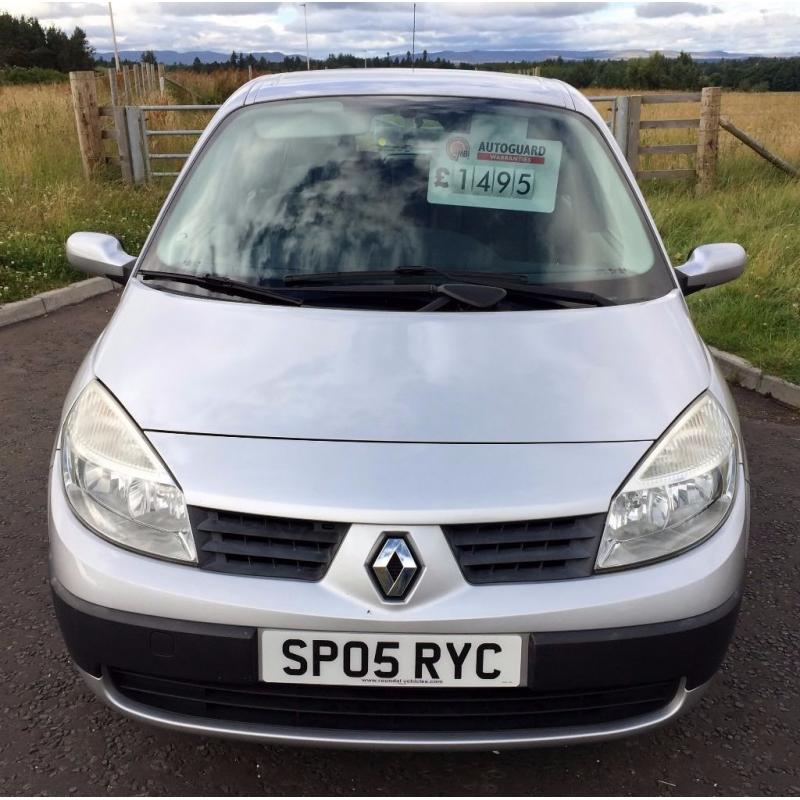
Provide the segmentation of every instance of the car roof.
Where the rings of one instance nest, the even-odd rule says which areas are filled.
[[[243,103],[249,104],[284,99],[343,95],[416,95],[466,97],[523,101],[571,109],[576,109],[585,102],[577,91],[561,81],[529,76],[487,71],[452,69],[405,69],[399,68],[371,69],[341,69],[291,72],[259,77],[246,85],[247,91]],[[240,94],[236,105],[243,104]],[[575,94],[580,98],[576,103]]]

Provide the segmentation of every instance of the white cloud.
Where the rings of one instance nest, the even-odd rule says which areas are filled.
[[[641,4],[636,7],[636,12],[637,16],[645,18],[656,18],[671,17],[686,14],[694,16],[703,16],[716,13],[721,13],[721,9],[717,7],[693,2],[650,2]]]
[[[771,0],[756,7],[748,0],[727,0],[723,2],[561,2],[461,2],[417,3],[417,50],[530,49],[602,49],[723,50],[769,54],[797,52],[800,39],[800,15],[794,0]],[[216,50],[304,52],[305,46],[303,10],[298,3],[238,2],[148,2],[144,0],[113,0],[118,39],[122,49]],[[309,41],[313,56],[324,56],[331,52],[371,53],[403,52],[411,46],[411,2],[317,2],[308,4]],[[0,0],[2,9],[39,17],[43,24],[53,23],[70,31],[76,24],[85,29],[93,46],[101,52],[112,48],[106,5],[98,2],[40,2],[28,0]]]

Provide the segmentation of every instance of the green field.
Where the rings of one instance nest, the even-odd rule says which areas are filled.
[[[723,135],[717,188],[703,198],[695,197],[693,186],[686,183],[649,182],[643,188],[674,263],[680,263],[695,244],[718,241],[739,241],[749,251],[750,263],[745,276],[733,284],[694,295],[689,301],[696,323],[708,343],[743,356],[766,371],[800,383],[800,181],[792,180]],[[81,170],[68,86],[58,85],[0,87],[0,305],[83,277],[68,268],[62,251],[65,238],[75,230],[97,230],[116,234],[129,252],[137,252],[164,197],[167,184],[129,188],[111,173],[86,183]],[[794,163],[800,163],[800,95],[793,93],[731,94],[723,96],[723,113]],[[654,106],[662,113],[689,116],[666,106]]]

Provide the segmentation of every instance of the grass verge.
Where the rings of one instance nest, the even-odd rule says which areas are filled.
[[[654,183],[646,188],[646,196],[673,262],[682,263],[696,244],[731,240],[741,243],[750,255],[745,275],[733,283],[689,296],[689,305],[698,331],[709,344],[744,357],[767,372],[800,384],[800,183],[764,164],[735,161],[722,163],[715,191],[702,198],[695,197],[691,187]]]

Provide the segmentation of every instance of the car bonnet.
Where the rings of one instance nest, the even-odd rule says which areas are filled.
[[[611,307],[509,312],[424,313],[284,307],[205,298],[158,290],[134,280],[130,284],[94,356],[94,372],[144,430],[242,437],[352,441],[471,443],[526,443],[639,441],[656,439],[693,399],[709,386],[710,370],[705,350],[691,324],[684,301],[677,290],[657,300]]]

